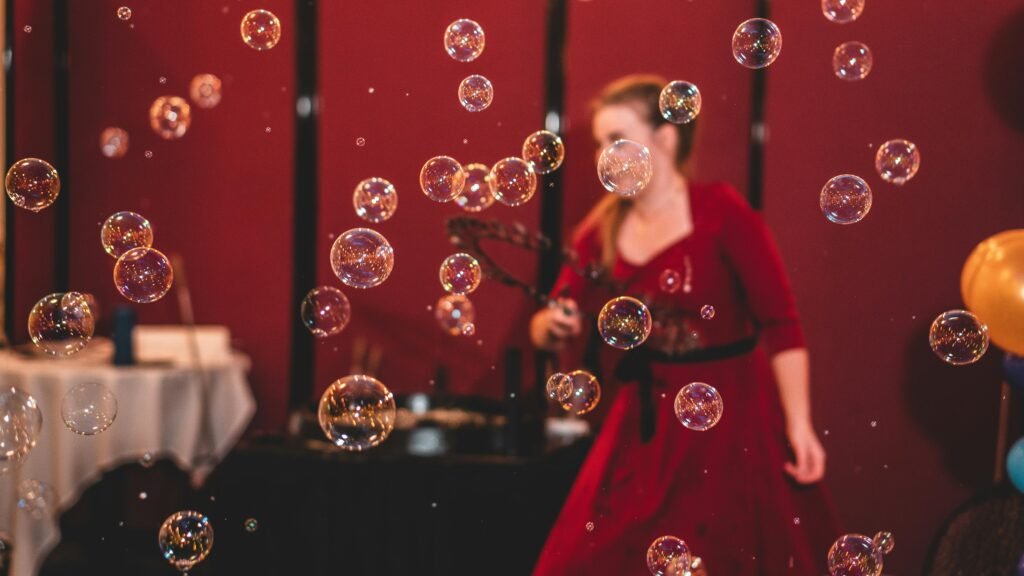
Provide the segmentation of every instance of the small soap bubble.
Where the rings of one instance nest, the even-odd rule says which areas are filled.
[[[732,44],[733,55],[737,62],[750,69],[759,69],[771,65],[776,59],[781,51],[782,45],[782,35],[776,24],[769,20],[761,18],[748,19],[740,24],[733,35]]]
[[[641,144],[630,140],[618,140],[601,152],[597,165],[598,176],[604,188],[611,192],[628,197],[633,196],[646,187],[650,181],[653,171],[651,158],[649,150]]]
[[[517,157],[508,157],[497,162],[491,170],[490,177],[493,184],[493,192],[495,199],[508,206],[519,206],[530,200],[534,195],[537,188],[537,176],[531,164]]]
[[[300,316],[303,323],[316,338],[324,338],[338,334],[347,326],[351,316],[351,308],[348,298],[337,288],[330,286],[320,286],[309,291],[301,303]]]
[[[220,101],[222,96],[221,88],[223,82],[214,74],[205,73],[194,76],[191,81],[189,95],[193,103],[200,108],[205,109],[215,108]]]
[[[964,365],[976,362],[985,354],[989,345],[989,338],[988,327],[983,323],[971,312],[964,310],[952,310],[941,313],[932,323],[929,332],[929,343],[934,353],[942,360],[952,365]]]
[[[123,21],[127,21],[131,19],[132,15],[132,12],[130,8],[126,6],[122,6],[117,9],[116,14],[119,19]]]
[[[820,194],[820,208],[827,219],[834,223],[846,225],[859,222],[868,214],[872,203],[872,193],[870,188],[864,180],[854,175],[845,174],[834,177],[827,182]]]
[[[585,526],[587,532],[593,532],[595,528],[595,526],[593,522],[587,522]]]
[[[149,110],[150,125],[154,132],[162,138],[168,140],[178,139],[185,135],[190,125],[191,119],[191,109],[189,104],[182,98],[175,96],[161,96],[154,100]]]
[[[442,262],[439,272],[440,282],[445,291],[451,294],[463,295],[471,293],[477,289],[482,277],[482,271],[477,259],[466,253],[457,253],[448,257]]]
[[[80,383],[68,390],[64,397],[61,407],[61,415],[66,427],[76,434],[89,436],[98,434],[108,429],[115,421],[118,409],[118,404],[115,396],[105,385],[97,381]]]
[[[355,228],[344,232],[334,241],[330,254],[330,262],[335,275],[345,284],[351,287],[362,289],[374,287],[384,282],[392,272],[394,265],[394,251],[385,237],[373,230],[365,228]]]
[[[659,98],[659,109],[663,118],[668,121],[677,124],[686,124],[694,120],[700,114],[702,99],[698,87],[692,83],[684,81],[673,81],[664,87]]]
[[[355,142],[358,147],[364,147],[366,143],[366,139],[362,137],[358,137]]]
[[[257,531],[258,527],[258,521],[254,518],[249,518],[245,520],[244,527],[247,532],[252,533]]]
[[[278,18],[269,11],[260,9],[248,12],[242,19],[240,28],[241,36],[246,45],[256,50],[261,51],[271,49],[277,44],[281,36],[281,24]]]
[[[690,567],[691,559],[690,549],[684,541],[674,536],[662,536],[653,541],[647,552],[646,559],[648,568],[652,576],[683,576]]]
[[[887,182],[897,185],[903,185],[915,176],[920,166],[921,157],[917,146],[912,142],[901,139],[895,139],[886,142],[878,148],[875,159],[875,167],[881,178]]]
[[[145,158],[150,159],[153,157],[153,152],[150,150],[146,150],[144,153]]]
[[[465,296],[452,294],[440,298],[435,307],[435,317],[443,331],[455,336],[461,335],[465,326],[474,322],[475,318],[475,310],[471,301]]]
[[[891,552],[893,540],[890,533],[880,533],[875,535],[875,540],[859,534],[851,534],[843,535],[835,541],[828,553],[828,565],[829,573],[833,576],[881,576],[883,569],[883,555]]]
[[[25,25],[23,29],[25,33],[31,33],[33,29],[31,25]]]
[[[139,460],[139,464],[145,468],[150,468],[155,464],[155,459],[153,455],[149,452],[145,452]]]
[[[21,482],[18,486],[18,499],[17,504],[19,508],[25,511],[35,520],[40,520],[55,513],[59,504],[56,492],[50,484],[36,479],[28,479]]]
[[[102,154],[108,158],[120,158],[126,155],[129,148],[129,134],[123,129],[116,127],[107,127],[101,132],[99,140]]]
[[[598,379],[588,372],[583,370],[576,370],[564,375],[569,380],[568,389],[568,395],[563,397],[560,403],[563,409],[576,415],[582,415],[590,412],[596,408],[601,398],[601,389]],[[561,394],[564,390],[556,393]]]
[[[682,282],[681,274],[677,270],[671,269],[666,269],[661,274],[659,278],[659,286],[662,291],[671,294],[677,292],[681,286]]]
[[[164,521],[159,531],[158,542],[161,551],[165,559],[174,567],[182,572],[186,572],[205,559],[209,554],[212,548],[214,539],[214,533],[207,517],[200,512],[192,511],[181,511],[173,514]]]
[[[572,378],[567,374],[556,372],[547,379],[545,387],[545,392],[549,400],[552,400],[560,404],[571,396],[572,392]]]
[[[128,211],[122,211],[111,215],[104,223],[101,228],[101,243],[105,251],[114,258],[118,258],[127,251],[138,247],[147,248],[151,247],[154,239],[152,227],[147,219],[137,213]]]
[[[121,295],[134,303],[150,303],[158,300],[167,294],[173,283],[173,270],[169,259],[162,253],[156,249],[139,247],[130,250],[122,254],[115,265],[113,274],[115,286]]]
[[[548,174],[559,168],[564,160],[565,150],[562,139],[551,131],[541,130],[529,135],[524,142],[522,150],[522,158],[533,166],[536,173],[543,174]]]
[[[388,180],[381,178],[370,178],[360,182],[356,187],[353,196],[353,203],[357,216],[369,222],[376,223],[385,221],[392,217],[397,209],[398,203],[398,197],[396,189]]]
[[[700,315],[702,319],[706,320],[710,320],[714,318],[716,311],[713,305],[703,305],[700,310]]]
[[[329,386],[322,396],[319,404],[318,417],[321,428],[330,442],[347,451],[362,451],[377,446],[387,438],[393,429],[396,416],[396,407],[393,395],[378,379],[364,375],[350,375],[336,381]]]
[[[61,185],[59,176],[55,168],[46,161],[36,158],[25,158],[14,163],[7,172],[5,182],[6,191],[15,206],[35,212],[41,211],[54,203],[59,195]]]
[[[462,335],[469,337],[475,335],[476,330],[474,323],[468,323],[463,326],[462,331]],[[482,341],[478,341],[478,345],[482,343]]]
[[[853,41],[840,44],[834,51],[832,64],[836,76],[846,81],[857,81],[866,78],[872,69],[873,61],[872,54],[868,46],[860,42]]]
[[[162,85],[165,85],[167,82],[167,78],[163,76],[160,76],[158,80],[158,83]]]
[[[721,396],[715,388],[707,384],[699,382],[693,382],[683,387],[678,393],[675,399],[674,406],[675,413],[680,422],[688,429],[698,431],[705,431],[716,425],[722,417],[724,406]]]
[[[448,202],[453,200],[462,193],[466,182],[466,174],[461,165],[453,158],[446,156],[437,156],[427,161],[422,168],[419,177],[421,188],[427,197],[437,202]]]
[[[483,29],[477,22],[467,19],[459,19],[449,25],[444,33],[444,46],[450,57],[460,62],[471,62],[481,55],[485,47],[485,35]]]
[[[20,466],[36,444],[42,425],[42,414],[34,398],[16,387],[10,386],[0,388],[0,474],[5,474]]]
[[[458,90],[459,101],[466,110],[472,112],[477,112],[482,111],[489,107],[493,99],[494,93],[493,86],[489,80],[483,76],[474,74],[465,78],[460,84]]]
[[[851,22],[857,19],[861,14],[865,5],[865,0],[822,0],[822,10],[825,17],[829,20],[833,22],[842,24]]]
[[[606,343],[613,347],[625,350],[635,348],[647,340],[652,328],[652,316],[644,303],[632,297],[622,296],[613,299],[606,303],[600,312],[597,323],[600,334]]]
[[[34,345],[50,356],[65,357],[78,353],[88,344],[94,334],[95,324],[94,315],[86,297],[79,292],[52,293],[40,299],[31,309],[28,320],[28,333]]]
[[[462,193],[455,200],[456,204],[465,211],[473,213],[480,212],[491,206],[494,202],[493,185],[490,168],[482,164],[475,163],[465,166],[465,182]]]

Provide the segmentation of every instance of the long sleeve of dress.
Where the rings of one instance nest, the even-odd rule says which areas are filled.
[[[723,223],[722,242],[725,254],[737,273],[759,331],[759,336],[770,354],[806,345],[795,302],[779,251],[766,225],[760,215],[753,210],[739,194],[730,189],[725,196],[726,212]]]

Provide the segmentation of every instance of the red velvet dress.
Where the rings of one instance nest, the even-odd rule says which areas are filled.
[[[693,232],[640,267],[618,259],[611,276],[626,287],[617,295],[585,279],[576,269],[564,268],[554,292],[576,298],[589,324],[606,299],[626,293],[646,301],[657,319],[647,345],[673,352],[722,346],[756,336],[760,345],[752,351],[726,359],[692,363],[653,363],[654,436],[646,442],[640,441],[640,394],[636,383],[625,383],[614,397],[599,433],[544,548],[534,574],[538,576],[616,576],[647,574],[645,556],[651,542],[662,535],[674,535],[686,541],[695,555],[702,557],[710,576],[824,575],[827,551],[839,532],[827,494],[821,485],[799,486],[784,472],[783,465],[790,457],[778,394],[768,355],[805,344],[790,288],[777,249],[759,215],[729,185],[690,185]],[[700,433],[684,428],[673,413],[674,397],[682,385],[698,380],[719,390],[725,407],[719,424]],[[582,264],[600,260],[596,232],[582,234],[574,246]],[[678,271],[686,286],[670,294],[659,289],[659,277],[666,268]],[[703,305],[713,305],[717,313],[708,321],[698,313]]]

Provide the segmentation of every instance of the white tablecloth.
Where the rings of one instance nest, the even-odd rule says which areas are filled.
[[[201,483],[214,464],[226,455],[244,431],[255,411],[255,403],[246,379],[249,363],[248,358],[239,354],[225,362],[204,367],[205,377],[185,366],[116,367],[109,364],[110,343],[94,342],[77,357],[61,360],[25,358],[5,351],[0,353],[0,387],[15,386],[33,396],[43,414],[43,426],[36,445],[20,468],[0,478],[0,530],[9,534],[14,552],[10,574],[14,576],[34,576],[46,554],[60,541],[59,526],[55,514],[38,521],[17,506],[17,484],[29,478],[49,483],[56,492],[59,503],[57,514],[73,505],[83,491],[105,472],[125,463],[138,461],[148,452],[155,458],[171,458],[181,468],[192,472],[193,483]],[[60,406],[66,392],[76,384],[91,381],[103,382],[118,399],[117,417],[110,428],[96,436],[79,436],[64,426]]]

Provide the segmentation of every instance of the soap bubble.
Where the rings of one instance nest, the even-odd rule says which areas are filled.
[[[73,387],[65,394],[61,407],[62,418],[67,428],[78,435],[95,435],[108,429],[113,423],[117,416],[118,404],[114,395],[102,382],[83,382]]]
[[[751,69],[758,69],[766,67],[773,63],[781,51],[782,45],[782,35],[776,24],[769,20],[761,18],[753,18],[745,21],[739,25],[734,34],[732,41],[732,49],[734,57],[739,64]]]
[[[166,519],[161,526],[158,537],[158,544],[165,559],[174,567],[182,572],[186,572],[205,559],[211,551],[214,540],[214,532],[207,517],[199,512],[188,510],[176,512]]]
[[[494,92],[491,82],[483,76],[474,74],[465,78],[460,84],[458,91],[459,101],[466,110],[472,112],[478,112],[484,110],[489,107],[493,99]]]
[[[568,395],[559,400],[563,409],[577,415],[581,415],[591,412],[599,403],[601,396],[601,388],[597,379],[591,373],[581,370],[577,370],[564,375],[569,380],[568,389]]]
[[[476,290],[481,280],[482,274],[479,262],[471,255],[464,253],[456,253],[446,258],[440,267],[439,274],[441,284],[447,293],[462,295],[471,293]]]
[[[835,541],[828,553],[828,565],[829,573],[833,576],[881,576],[883,569],[883,555],[892,552],[894,542],[891,533],[885,532],[878,532],[873,540],[866,536],[858,534],[851,534],[843,535]]]
[[[422,168],[420,174],[420,182],[421,188],[427,197],[437,202],[448,202],[454,199],[462,193],[466,180],[466,174],[459,162],[449,156],[437,156],[427,161]]]
[[[258,521],[254,518],[248,518],[244,524],[245,530],[250,533],[257,531],[258,527]]]
[[[703,305],[700,310],[700,315],[702,319],[706,320],[710,320],[714,318],[716,311],[713,305]]]
[[[471,62],[481,55],[485,47],[485,35],[482,28],[477,22],[467,19],[458,19],[448,26],[444,35],[444,46],[450,57],[460,62]]]
[[[20,466],[35,445],[42,428],[42,414],[33,397],[17,388],[11,386],[0,388],[0,474],[4,474]]]
[[[28,319],[28,332],[31,339],[36,346],[49,355],[64,357],[72,355],[82,350],[92,338],[95,326],[94,315],[86,297],[79,292],[52,293],[42,298],[33,306]]]
[[[370,178],[360,182],[356,187],[353,196],[353,203],[357,216],[367,221],[374,223],[385,221],[392,217],[397,209],[398,203],[397,189],[387,180],[382,178]]]
[[[474,336],[476,331],[474,323],[466,323],[462,328],[462,336]],[[480,341],[477,342],[480,344]]]
[[[153,230],[147,219],[137,213],[128,211],[122,211],[111,215],[104,223],[101,228],[101,242],[105,251],[114,258],[118,258],[127,251],[138,247],[151,248],[153,241]]]
[[[204,73],[194,76],[190,84],[190,98],[199,108],[206,109],[214,108],[220,102],[222,95],[221,89],[222,83],[219,77],[213,74]]]
[[[374,287],[384,282],[391,273],[394,265],[394,251],[384,236],[371,229],[363,228],[354,228],[343,233],[334,241],[330,254],[330,262],[335,275],[345,284],[351,287],[362,289]]]
[[[872,195],[869,185],[862,179],[853,175],[846,174],[835,177],[829,180],[823,188],[820,195],[820,207],[824,215],[832,222],[839,224],[851,224],[861,221],[870,210],[872,202]]]
[[[895,139],[886,142],[879,147],[875,159],[875,167],[881,178],[887,182],[898,185],[904,184],[915,176],[920,166],[920,153],[916,145],[909,141],[901,139]]]
[[[929,333],[929,343],[934,353],[942,360],[953,365],[963,365],[977,362],[987,351],[989,344],[989,338],[988,327],[983,323],[971,312],[964,310],[951,310],[942,313],[932,322]]]
[[[613,347],[625,350],[632,349],[646,341],[652,329],[652,316],[644,303],[632,297],[622,296],[613,299],[606,303],[600,312],[597,323],[600,334],[606,343]]]
[[[836,76],[843,80],[854,81],[861,80],[867,77],[871,70],[873,63],[873,58],[869,47],[861,42],[851,41],[839,45],[834,51],[832,64]]]
[[[684,81],[673,81],[664,87],[659,98],[659,108],[662,116],[665,120],[677,124],[687,124],[696,118],[700,114],[702,100],[698,87],[694,84]]]
[[[690,567],[691,559],[690,549],[684,541],[674,536],[662,536],[653,541],[648,549],[646,558],[649,571],[654,576],[684,576]]]
[[[453,336],[461,335],[465,326],[474,322],[475,316],[475,310],[471,301],[463,295],[447,295],[439,299],[435,306],[435,317],[442,329]]]
[[[548,398],[560,404],[566,400],[572,395],[573,389],[573,379],[568,374],[562,373],[554,373],[546,380],[545,391]]]
[[[491,178],[494,196],[499,202],[509,206],[519,206],[530,200],[536,192],[537,186],[537,176],[531,164],[517,157],[509,157],[498,161],[491,170]]]
[[[490,168],[482,164],[475,163],[465,166],[465,183],[461,194],[455,200],[456,204],[465,211],[473,213],[483,211],[494,203],[493,184]]]
[[[320,401],[318,413],[319,423],[327,438],[338,447],[351,451],[360,451],[375,447],[385,440],[393,430],[396,414],[395,400],[391,392],[377,379],[364,375],[350,375],[333,382],[324,393]]]
[[[99,140],[102,154],[109,158],[120,158],[126,155],[129,148],[129,134],[124,130],[118,127],[107,127],[101,132]]]
[[[19,508],[29,513],[32,518],[39,520],[56,513],[59,503],[56,493],[52,486],[45,482],[35,479],[28,479],[21,482],[18,486],[18,499],[17,504]]]
[[[672,269],[666,269],[661,274],[659,278],[659,285],[662,291],[670,294],[678,291],[682,282],[681,274],[676,270]]]
[[[149,111],[150,125],[154,132],[162,138],[167,140],[178,139],[185,135],[190,125],[191,119],[191,109],[189,104],[182,98],[175,96],[161,96],[154,100]]]
[[[130,20],[132,16],[132,12],[130,8],[126,6],[122,6],[117,9],[116,14],[119,19],[125,21]]]
[[[277,44],[281,36],[281,25],[279,19],[269,11],[260,9],[248,12],[242,19],[240,28],[242,40],[250,47],[259,51],[271,49]]]
[[[707,384],[699,382],[692,382],[683,387],[677,394],[674,404],[674,410],[677,418],[686,428],[697,431],[705,431],[716,425],[721,418],[724,408],[722,397],[715,388]]]
[[[602,151],[597,164],[598,176],[604,188],[611,192],[627,197],[633,196],[649,184],[653,171],[650,153],[646,147],[636,142],[622,139],[617,141]]]
[[[350,319],[351,311],[349,300],[339,289],[329,286],[322,286],[310,290],[302,302],[300,310],[301,319],[303,323],[315,337],[324,338],[338,334],[346,327]]]
[[[35,158],[27,158],[15,162],[7,172],[5,183],[7,193],[14,205],[34,212],[38,212],[48,207],[56,201],[60,191],[60,180],[56,169],[46,161]]]
[[[156,249],[139,247],[130,250],[122,254],[115,265],[113,275],[115,286],[121,295],[133,302],[140,303],[150,303],[160,299],[169,291],[173,283],[173,270],[170,262],[166,256]]]
[[[559,168],[564,160],[565,150],[563,142],[559,136],[547,130],[540,130],[530,135],[524,142],[522,150],[522,158],[533,166],[535,171],[540,174],[548,174]]]
[[[155,464],[155,459],[151,452],[145,452],[139,460],[140,465],[145,468],[150,468]]]
[[[865,0],[822,0],[822,10],[826,18],[833,22],[840,23],[848,23],[858,19],[864,8]]]

